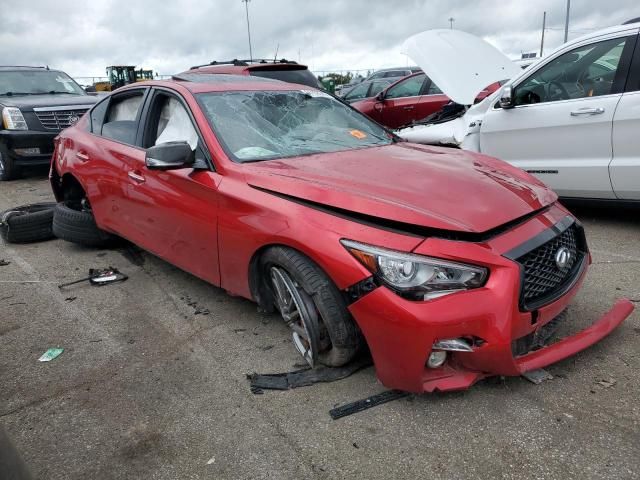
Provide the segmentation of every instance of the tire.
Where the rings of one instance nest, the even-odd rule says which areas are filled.
[[[328,366],[335,367],[344,365],[353,359],[359,351],[363,341],[361,334],[348,311],[346,304],[339,290],[326,274],[314,263],[304,255],[292,249],[284,247],[272,247],[263,253],[260,259],[260,268],[261,278],[269,287],[265,290],[270,292],[271,297],[270,301],[276,304],[273,289],[270,284],[270,276],[269,272],[272,267],[278,267],[284,269],[311,298],[319,316],[321,327],[329,337],[330,345],[328,349],[319,352],[318,362]]]
[[[7,181],[15,179],[20,176],[20,169],[16,166],[13,158],[9,155],[8,150],[4,145],[0,145],[0,181]]]
[[[98,228],[95,222],[93,215],[90,211],[85,211],[75,210],[67,206],[63,203],[58,203],[54,209],[53,218],[53,233],[56,237],[70,242],[92,247],[104,247],[109,246],[115,243],[116,237]]]
[[[53,214],[55,203],[48,202],[46,203],[37,203],[13,208],[5,211],[0,214],[0,235],[7,243],[27,243],[48,240],[54,237],[52,230]]]

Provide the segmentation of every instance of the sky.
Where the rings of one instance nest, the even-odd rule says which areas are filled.
[[[155,0],[104,0],[87,2],[75,0],[4,0],[0,22],[0,63],[10,65],[46,65],[61,69],[75,77],[104,75],[106,65],[128,64],[151,69],[160,74],[178,73],[194,65],[220,60],[249,57],[245,3],[241,0],[173,0],[164,2]],[[563,43],[566,0],[395,0],[325,0],[321,1],[283,0],[250,0],[248,6],[254,57],[273,58],[277,50],[278,56],[308,64],[316,74],[329,71],[371,69],[414,64],[400,52],[400,46],[407,37],[424,30],[450,27],[450,18],[454,18],[453,27],[482,37],[513,58],[519,58],[522,52],[539,51],[543,11],[548,12],[544,51],[548,53]],[[569,39],[640,16],[640,2],[636,0],[572,0]]]

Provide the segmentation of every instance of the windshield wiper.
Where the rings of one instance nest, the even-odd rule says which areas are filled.
[[[10,91],[8,92],[0,93],[1,96],[16,96],[29,95],[33,95],[33,93],[29,92],[14,92]]]

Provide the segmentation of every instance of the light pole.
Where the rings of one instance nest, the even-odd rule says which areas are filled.
[[[570,0],[567,0],[566,13],[565,27],[564,34],[564,42],[566,43],[568,39],[568,32],[570,13]]]
[[[246,17],[247,27],[248,37],[250,56],[250,60],[252,60],[252,47],[251,43],[250,26],[249,16],[248,9],[248,4],[251,0],[241,0],[244,4],[245,2]]]
[[[453,29],[453,24],[455,20],[453,17],[451,17],[447,20],[450,22],[450,29]]]

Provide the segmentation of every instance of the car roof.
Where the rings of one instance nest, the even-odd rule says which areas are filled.
[[[171,80],[153,80],[134,83],[121,88],[117,91],[144,86],[155,86],[173,88],[179,86],[189,90],[192,94],[202,93],[232,91],[281,91],[318,90],[306,85],[290,83],[267,78],[241,75],[187,73],[174,75]]]

